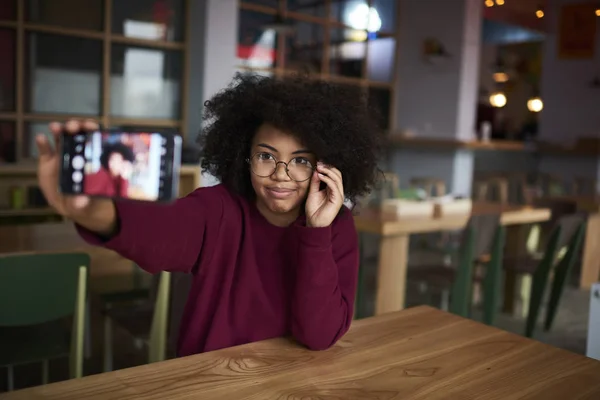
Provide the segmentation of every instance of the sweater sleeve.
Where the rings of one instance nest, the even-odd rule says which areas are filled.
[[[150,273],[156,273],[161,271],[180,272],[194,272],[196,267],[205,263],[212,255],[218,236],[223,210],[223,190],[217,187],[199,188],[187,196],[167,205],[147,202],[115,201],[119,229],[117,234],[108,240],[104,240],[92,232],[76,224],[77,231],[86,242],[112,250],[131,260]]]
[[[295,288],[292,304],[292,333],[295,339],[313,350],[324,350],[335,344],[349,329],[353,316],[355,294],[357,283],[359,262],[357,234],[351,213],[346,209],[330,227],[322,228],[310,228],[300,225],[295,226],[298,232],[299,242]]]

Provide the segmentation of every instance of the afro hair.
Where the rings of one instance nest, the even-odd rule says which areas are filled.
[[[134,162],[135,158],[133,151],[130,147],[124,144],[119,142],[120,143],[109,144],[105,145],[102,150],[102,153],[100,157],[100,164],[104,169],[108,169],[108,162],[110,157],[113,153],[117,153],[121,155],[125,161]]]
[[[376,113],[368,107],[366,97],[359,87],[330,83],[299,75],[279,79],[238,73],[229,87],[205,102],[205,111],[203,118],[206,124],[198,139],[202,149],[201,169],[211,174],[237,193],[248,198],[254,198],[255,194],[250,181],[250,173],[246,159],[250,154],[252,140],[258,128],[265,122],[295,136],[314,153],[319,160],[335,167],[342,172],[345,197],[354,203],[358,197],[368,194],[376,183],[380,171],[377,166],[381,149],[382,129],[378,126]]]

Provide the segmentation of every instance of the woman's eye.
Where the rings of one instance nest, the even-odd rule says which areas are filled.
[[[273,159],[273,156],[271,154],[267,153],[259,153],[258,155],[258,159],[261,161],[268,161]]]
[[[302,157],[298,157],[293,160],[295,164],[306,166],[312,166],[311,162],[307,159]]]

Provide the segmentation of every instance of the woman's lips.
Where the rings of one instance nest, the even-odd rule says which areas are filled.
[[[278,199],[284,199],[292,196],[295,191],[294,189],[281,188],[277,188],[275,187],[273,188],[266,188],[267,193],[272,197]]]

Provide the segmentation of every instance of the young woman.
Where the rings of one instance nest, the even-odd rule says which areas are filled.
[[[106,145],[103,149],[100,158],[101,167],[98,171],[85,177],[85,183],[84,192],[89,195],[99,195],[113,197],[117,196],[124,197],[128,197],[129,185],[126,171],[131,168],[131,163],[135,161],[133,150],[124,144],[120,143]]]
[[[199,189],[170,205],[63,196],[57,191],[59,158],[43,135],[36,137],[39,148],[39,183],[50,204],[60,213],[74,221],[80,234],[87,242],[114,250],[153,274],[163,270],[191,273],[194,277],[180,330],[178,354],[183,356],[290,334],[310,349],[325,349],[333,345],[348,329],[352,319],[358,267],[357,234],[350,211],[343,206],[344,199],[354,200],[369,191],[376,178],[380,131],[373,123],[364,98],[356,91],[322,82],[298,77],[283,80],[238,75],[231,86],[206,102],[204,118],[208,125],[200,136],[203,149],[202,169],[217,177],[222,184]],[[69,121],[64,127],[54,122],[50,129],[58,140],[62,132],[76,132],[80,129],[98,129],[93,121]]]

